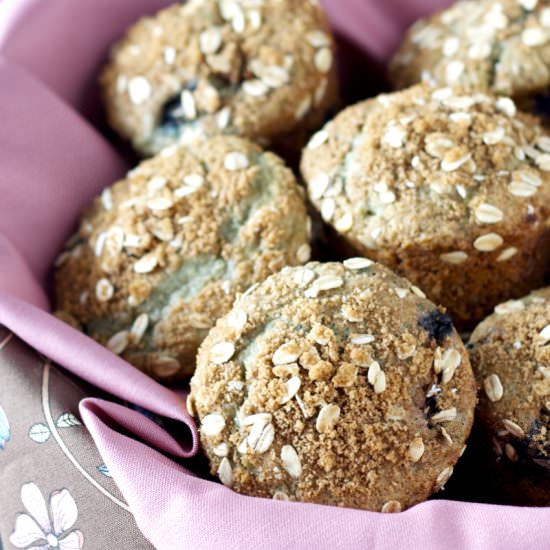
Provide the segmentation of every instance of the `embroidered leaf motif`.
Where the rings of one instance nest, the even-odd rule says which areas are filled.
[[[3,408],[0,405],[0,450],[3,450],[10,439],[11,438],[10,427],[7,416]]]
[[[112,476],[107,466],[108,465],[103,464],[99,466],[98,465],[97,469],[101,474],[109,478],[112,478]]]
[[[64,412],[66,413],[61,414],[57,420],[56,425],[59,428],[69,428],[81,425],[81,423],[74,414],[68,412]]]
[[[41,423],[35,423],[29,430],[28,435],[31,440],[37,443],[42,444],[48,441],[51,435],[49,428],[45,424]]]

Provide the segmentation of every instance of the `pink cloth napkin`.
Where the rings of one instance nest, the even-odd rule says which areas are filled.
[[[81,404],[81,415],[130,507],[142,532],[158,549],[247,549],[268,550],[289,548],[406,550],[411,549],[538,549],[550,547],[550,510],[435,501],[422,504],[402,514],[387,515],[321,506],[278,502],[241,496],[218,484],[195,477],[182,464],[197,451],[197,433],[180,396],[142,374],[117,357],[49,315],[45,287],[47,272],[82,207],[99,191],[122,174],[128,168],[117,153],[82,115],[97,112],[95,76],[109,45],[131,21],[169,2],[162,0],[3,0],[0,4],[0,236],[0,322],[39,351],[88,382],[112,394],[179,422],[180,429],[168,433],[133,410],[99,399],[85,399]],[[375,60],[384,61],[398,42],[404,27],[418,16],[450,3],[446,0],[324,0],[336,30],[361,47]]]

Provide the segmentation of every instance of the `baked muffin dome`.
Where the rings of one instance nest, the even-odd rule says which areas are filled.
[[[491,469],[498,496],[514,504],[550,506],[550,345],[550,288],[534,292],[523,299],[510,301],[497,306],[494,313],[482,322],[473,333],[469,344],[471,361],[480,389],[480,397],[477,415],[485,436],[486,448],[490,455],[490,463],[484,466]]]
[[[285,268],[237,300],[231,312],[220,320],[199,349],[196,373],[192,379],[188,409],[199,418],[202,445],[221,481],[239,492],[261,497],[319,503],[388,512],[397,512],[423,500],[446,483],[462,451],[472,425],[476,389],[467,353],[449,318],[424,297],[420,290],[384,267],[363,258],[353,258],[341,263],[312,263],[300,268]]]
[[[292,173],[278,157],[241,138],[215,137],[192,148],[172,147],[130,172],[126,179],[105,190],[83,216],[79,231],[59,259],[56,274],[57,308],[78,323],[85,332],[149,374],[165,380],[187,376],[193,373],[197,348],[217,319],[228,312],[237,295],[287,265],[298,265],[310,260],[310,224],[301,190]]]
[[[289,142],[301,149],[309,130],[318,127],[338,95],[334,55],[334,45],[325,14],[316,2],[297,0],[268,0],[249,2],[242,0],[191,0],[184,5],[176,4],[151,17],[141,19],[112,50],[111,58],[101,77],[109,121],[115,130],[131,141],[136,149],[147,156],[175,143],[186,143],[217,134],[231,134],[246,137],[267,147],[291,148]]]
[[[548,222],[550,199],[550,140],[535,118],[518,112],[512,100],[479,93],[472,94],[460,88],[437,88],[421,85],[404,91],[378,97],[348,108],[312,138],[303,155],[302,168],[312,202],[352,251],[372,258],[395,270],[423,289],[433,301],[447,306],[458,329],[472,328],[499,303],[514,297],[519,297],[542,285],[550,253]]]
[[[396,87],[402,88],[424,81],[438,85],[460,85],[512,97],[521,102],[532,101],[537,94],[546,93],[550,83],[550,2],[546,0],[461,0],[448,9],[416,23],[410,30],[391,64],[390,75]]]

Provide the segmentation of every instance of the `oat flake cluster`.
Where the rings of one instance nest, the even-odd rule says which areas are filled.
[[[311,231],[302,192],[292,173],[278,157],[241,138],[215,137],[191,149],[177,146],[166,149],[158,156],[141,164],[122,181],[105,190],[84,215],[79,230],[57,262],[56,279],[57,306],[62,317],[141,369],[159,379],[168,380],[188,376],[193,373],[197,348],[217,319],[228,311],[237,295],[287,265],[301,265],[309,260]]]
[[[473,333],[469,344],[472,363],[481,391],[478,412],[479,420],[485,431],[487,446],[491,448],[491,468],[496,464],[499,482],[498,491],[504,499],[520,504],[546,506],[550,504],[550,301],[550,289],[546,288],[534,292],[522,299],[509,301],[497,306],[494,313],[481,323]]]
[[[512,97],[528,105],[536,94],[545,93],[550,83],[550,2],[546,0],[461,0],[448,9],[425,20],[421,20],[412,27],[391,64],[391,78],[398,89],[423,81],[438,85],[460,85],[483,91],[490,91]]]
[[[446,484],[461,453],[473,422],[475,383],[464,346],[449,321],[416,287],[366,258],[352,258],[343,263],[310,263],[304,267],[284,269],[244,295],[210,333],[199,351],[197,369],[192,381],[188,409],[200,419],[201,443],[211,462],[212,469],[227,486],[246,494],[284,500],[293,500],[353,507],[394,513],[426,498]]]
[[[448,307],[454,322],[461,328],[470,327],[505,299],[522,296],[543,283],[550,247],[547,221],[550,201],[550,140],[536,119],[519,112],[511,99],[457,88],[442,88],[420,85],[404,91],[379,96],[346,109],[311,139],[303,155],[302,172],[307,183],[310,198],[325,220],[341,236],[338,244],[383,263],[422,287],[433,301]]]
[[[176,4],[149,18],[144,18],[131,28],[121,42],[113,49],[110,62],[101,78],[110,124],[124,137],[131,140],[136,149],[146,155],[158,152],[165,146],[178,142],[187,143],[220,133],[241,135],[267,146],[284,149],[300,149],[309,130],[318,126],[329,108],[334,104],[337,88],[334,58],[334,44],[325,15],[315,0],[191,0],[183,5]]]

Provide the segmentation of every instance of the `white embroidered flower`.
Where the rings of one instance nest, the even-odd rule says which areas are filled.
[[[21,500],[28,513],[22,513],[17,517],[14,530],[9,538],[10,543],[17,548],[39,550],[57,549],[64,550],[82,550],[84,541],[82,533],[78,530],[71,530],[78,518],[78,511],[75,501],[67,489],[52,492],[50,496],[49,511],[45,500],[36,484],[31,482],[21,486]]]

